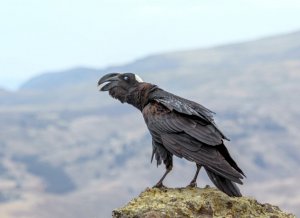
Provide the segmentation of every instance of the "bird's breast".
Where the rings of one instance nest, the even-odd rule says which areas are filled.
[[[144,108],[142,112],[146,123],[148,123],[150,120],[154,121],[158,119],[161,119],[165,114],[170,113],[170,110],[163,105],[155,101],[151,101],[153,102],[148,103]]]

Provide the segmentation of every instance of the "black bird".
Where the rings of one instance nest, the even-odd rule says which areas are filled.
[[[131,104],[142,112],[145,121],[152,137],[152,144],[153,150],[151,162],[155,156],[158,166],[163,162],[166,167],[166,172],[154,187],[163,187],[163,181],[167,174],[172,170],[173,164],[173,155],[195,162],[197,167],[196,174],[188,186],[196,187],[196,180],[201,167],[203,166],[209,177],[216,187],[230,196],[242,196],[236,183],[242,184],[241,180],[245,175],[232,158],[224,144],[224,139],[228,140],[224,134],[219,130],[214,121],[213,116],[213,112],[201,105],[192,101],[185,99],[165,91],[157,86],[149,83],[143,82],[140,77],[132,73],[111,73],[104,76],[99,80],[98,85],[101,86],[100,91],[108,91],[111,96],[119,100],[123,103]]]

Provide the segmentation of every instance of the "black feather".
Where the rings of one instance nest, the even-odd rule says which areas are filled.
[[[146,123],[155,143],[163,147],[170,153],[180,158],[184,158],[203,166],[208,172],[209,177],[218,188],[231,196],[240,196],[241,194],[235,183],[243,184],[241,180],[245,174],[243,172],[232,158],[222,140],[227,139],[221,131],[217,127],[213,119],[213,112],[198,104],[171,94],[159,89],[149,94],[150,101],[142,110]],[[160,155],[163,161],[165,159]]]
[[[216,187],[228,195],[234,197],[241,197],[242,195],[239,189],[236,184],[235,184],[230,180],[220,176],[221,175],[218,175],[212,171],[204,167],[210,179]]]

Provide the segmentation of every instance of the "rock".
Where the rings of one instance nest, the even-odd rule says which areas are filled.
[[[276,206],[269,204],[262,204],[251,198],[245,197],[230,197],[214,188],[168,188],[160,189],[154,188],[150,189],[148,188],[124,207],[113,210],[113,218],[138,218],[142,217],[147,218],[165,218],[188,217],[199,217],[208,218],[212,217],[216,218],[218,217],[222,218],[227,217],[238,218],[242,217],[279,218],[295,218],[295,215],[283,212]]]

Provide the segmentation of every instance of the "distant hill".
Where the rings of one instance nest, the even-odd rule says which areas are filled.
[[[75,86],[79,83],[81,83],[89,80],[94,79],[94,75],[99,75],[99,70],[92,69],[86,68],[73,68],[75,69],[65,70],[67,71],[48,73],[42,74],[31,79],[21,85],[20,89],[23,90],[34,90],[49,91],[49,89],[57,89],[64,88],[70,86]]]
[[[102,69],[76,68],[60,72],[42,74],[24,83],[18,91],[0,95],[0,165],[1,179],[0,208],[15,215],[25,211],[27,217],[40,218],[60,217],[69,218],[111,216],[111,210],[125,203],[148,186],[152,186],[164,171],[163,167],[156,168],[155,164],[150,165],[151,141],[140,112],[111,98],[105,93],[98,93],[97,81],[105,73],[121,71],[138,73],[144,80],[156,84],[165,89],[182,96],[199,102],[217,113],[215,118],[218,125],[231,140],[227,142],[228,148],[247,176],[245,183],[241,188],[242,194],[253,196],[260,201],[275,204],[300,216],[300,189],[298,183],[300,177],[295,171],[300,165],[299,133],[300,105],[299,97],[300,89],[300,32],[288,34],[247,42],[209,48],[164,53],[143,58],[121,66],[113,66]],[[185,186],[193,176],[195,166],[183,160],[175,159],[174,170],[166,180],[166,185],[173,187]],[[209,181],[202,171],[198,185],[203,186]]]
[[[75,105],[85,97],[89,96],[89,100],[84,102],[95,106],[96,99],[99,97],[95,91],[97,80],[104,74],[110,72],[133,72],[137,73],[146,81],[158,84],[162,87],[191,95],[199,96],[200,91],[200,86],[210,87],[212,83],[216,87],[229,88],[230,82],[234,77],[235,79],[249,77],[249,81],[244,81],[243,90],[249,94],[250,89],[254,86],[256,90],[260,90],[267,94],[271,94],[276,85],[274,84],[275,80],[287,79],[292,76],[299,65],[300,49],[300,32],[292,33],[253,41],[205,49],[198,49],[187,51],[172,52],[143,58],[122,66],[114,66],[103,69],[77,68],[72,69],[61,72],[42,74],[27,81],[20,87],[21,93],[33,91],[43,92],[43,101],[52,104],[56,104],[55,100]],[[60,97],[53,99],[52,94]],[[40,103],[36,97],[34,102]],[[269,90],[265,88],[269,86]],[[195,91],[199,91],[197,95]],[[235,84],[239,87],[240,84]]]
[[[6,92],[6,90],[0,87],[0,93]]]
[[[144,73],[147,72],[153,72],[162,70],[166,69],[168,70],[172,69],[177,66],[176,62],[166,59],[161,55],[148,57],[122,66],[109,67],[104,69],[95,69],[80,67],[58,72],[45,73],[38,76],[32,78],[21,85],[20,90],[27,90],[46,91],[46,89],[57,89],[75,86],[79,84],[95,82],[95,79],[98,79],[99,76],[108,72],[121,71],[135,71]]]
[[[88,83],[92,84],[98,77],[105,73],[117,71],[132,72],[136,72],[144,76],[154,79],[158,77],[160,82],[162,76],[165,80],[169,80],[170,72],[172,75],[183,76],[188,73],[204,74],[210,70],[218,70],[229,73],[232,70],[236,71],[241,70],[248,65],[262,63],[272,63],[276,64],[276,61],[293,60],[297,61],[300,55],[300,31],[294,33],[271,37],[249,42],[234,44],[206,49],[199,49],[188,51],[173,52],[157,55],[150,56],[125,65],[110,67],[104,69],[76,68],[60,72],[46,73],[33,78],[21,85],[20,90],[44,90],[47,88],[56,88],[72,86],[76,86],[77,84]],[[190,65],[194,68],[185,68]]]

